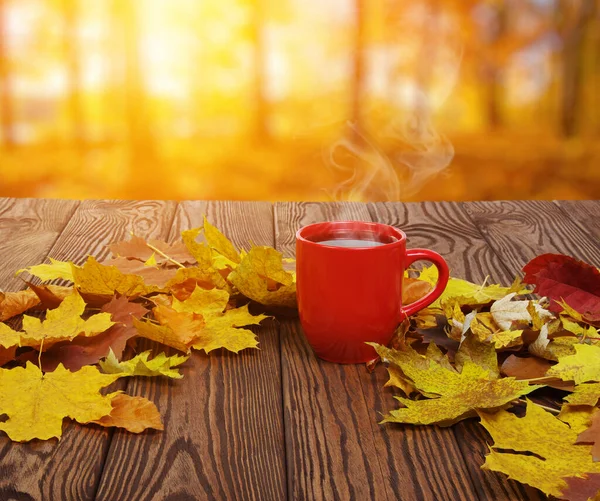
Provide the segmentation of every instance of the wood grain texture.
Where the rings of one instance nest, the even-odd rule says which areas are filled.
[[[82,426],[69,421],[64,427],[62,440],[36,441],[25,444],[14,444],[4,436],[0,437],[0,500],[85,500],[94,498],[112,431],[94,426]],[[48,253],[52,257],[62,260],[72,260],[81,264],[89,253],[103,258],[107,256],[106,245],[114,241],[127,238],[130,231],[154,238],[167,238],[176,207],[175,202],[87,201],[81,203]],[[63,212],[68,212],[71,205],[67,205]],[[36,260],[25,264],[38,264]]]
[[[381,365],[374,374],[369,374],[363,365],[352,366],[331,364],[317,359],[303,336],[298,322],[287,321],[282,327],[282,351],[288,458],[289,499],[432,499],[477,499],[452,431],[410,427],[382,426],[377,423],[383,413],[394,405],[391,391],[383,389],[386,371]],[[295,232],[298,227],[317,221],[348,219],[372,220],[367,206],[362,204],[279,204],[275,206],[278,248],[288,255],[294,252]],[[345,412],[349,406],[353,412]]]
[[[555,203],[544,201],[503,201],[501,202],[478,202],[464,203],[463,207],[471,217],[493,249],[509,268],[519,272],[531,258],[544,253],[563,253],[586,261],[596,266],[600,266],[600,247],[597,240],[581,228]]]
[[[475,202],[462,204],[464,208],[481,231],[490,245],[502,260],[517,273],[531,258],[544,253],[563,253],[585,261],[596,266],[600,266],[600,250],[597,239],[577,224],[570,216],[571,212],[580,214],[584,210],[564,212],[558,204],[544,201],[505,201],[501,202]]]
[[[566,213],[569,218],[573,220],[586,232],[600,244],[600,200],[585,200],[583,201],[563,201],[553,202],[556,204]]]
[[[175,381],[158,378],[134,378],[126,389],[129,394],[146,396],[157,404],[165,425],[163,433],[147,433],[137,436],[117,431],[111,445],[97,499],[160,500],[281,500],[286,498],[285,461],[279,341],[278,327],[271,321],[257,329],[261,350],[244,350],[237,355],[226,351],[196,352],[183,368],[184,379]],[[258,245],[274,245],[272,207],[269,203],[219,202],[185,202],[180,205],[170,238],[177,241],[181,230],[201,225],[204,214],[239,247],[249,249],[251,241]]]
[[[450,265],[452,275],[476,282],[483,282],[488,275],[493,283],[511,283],[516,274],[506,268],[499,257],[494,253],[470,218],[458,204],[443,202],[405,203],[377,203],[369,206],[373,219],[402,229],[407,235],[407,248],[428,248],[440,253]],[[420,440],[425,445],[421,447],[420,456],[425,456],[424,451],[431,450],[435,456],[444,449],[450,457],[421,466],[429,469],[423,473],[428,477],[435,476],[435,469],[440,469],[440,463],[444,464],[443,472],[445,482],[464,492],[464,499],[473,499],[476,495],[463,490],[462,482],[453,482],[452,478],[470,477],[480,500],[535,500],[545,499],[538,491],[508,480],[502,475],[480,469],[487,451],[485,432],[475,420],[467,420],[448,428],[415,427],[405,426],[405,430],[420,436]],[[387,388],[379,390],[383,404],[382,413],[395,407],[389,397],[391,390]],[[455,443],[459,444],[464,462],[460,461],[451,447]],[[440,494],[439,499],[461,499],[456,495]],[[435,434],[443,436],[447,434],[456,437],[453,441],[446,437],[444,442]],[[435,443],[444,443],[443,448]],[[390,452],[391,457],[396,456]]]
[[[52,247],[79,204],[77,201],[57,200],[0,198],[0,261],[2,265],[0,269],[0,290],[8,291],[13,290],[21,290],[25,285],[22,278],[15,276],[16,271],[25,267],[43,262]]]
[[[364,400],[356,367],[351,365],[338,365],[322,361],[316,358],[302,333],[298,320],[284,320],[281,325],[281,348],[285,414],[288,490],[288,499],[301,500],[388,499],[369,421],[373,418]],[[295,232],[300,227],[314,222],[340,219],[371,220],[366,207],[360,204],[285,203],[275,205],[275,222],[277,249],[287,256],[295,256]]]

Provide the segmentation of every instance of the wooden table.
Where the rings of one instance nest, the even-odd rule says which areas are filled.
[[[0,435],[0,501],[9,500],[275,500],[538,500],[546,498],[536,490],[480,469],[487,449],[485,431],[471,419],[449,428],[378,425],[381,414],[395,407],[391,390],[383,388],[387,373],[381,365],[372,375],[362,365],[342,366],[316,360],[303,336],[297,319],[286,319],[258,328],[261,349],[236,354],[215,352],[208,356],[198,353],[186,365],[184,379],[132,378],[123,383],[128,394],[146,396],[158,405],[166,430],[135,435],[126,432],[65,422],[63,439],[17,445]],[[24,284],[13,271],[43,261],[47,256],[82,263],[88,254],[107,258],[106,244],[128,237],[130,232],[171,241],[178,239],[181,230],[201,225],[203,213],[239,246],[248,246],[248,242],[276,247],[289,257],[294,254],[296,228],[311,222],[340,219],[375,220],[401,227],[408,235],[409,247],[428,247],[441,253],[451,265],[453,275],[481,283],[489,273],[492,280],[508,284],[532,256],[547,252],[565,253],[600,266],[600,201],[568,202],[383,203],[285,203],[133,201],[89,201],[0,199],[0,288],[18,291]]]

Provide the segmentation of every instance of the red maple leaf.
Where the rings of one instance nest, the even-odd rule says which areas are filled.
[[[550,310],[556,313],[563,311],[558,301],[564,301],[572,308],[582,315],[585,320],[591,323],[600,323],[600,271],[593,266],[568,256],[557,254],[543,254],[531,260],[522,270],[525,274],[524,282],[535,285],[535,292],[551,299]]]

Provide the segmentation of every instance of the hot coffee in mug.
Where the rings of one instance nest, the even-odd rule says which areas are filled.
[[[427,249],[406,249],[406,235],[400,230],[385,224],[354,221],[314,223],[297,231],[297,291],[300,320],[305,334],[317,356],[326,360],[339,363],[364,363],[377,357],[374,349],[364,343],[371,342],[387,345],[392,339],[395,329],[403,319],[428,306],[440,296],[446,286],[449,274],[447,264],[439,254]],[[402,305],[402,287],[404,271],[416,260],[428,260],[438,268],[439,278],[434,290],[421,299],[408,305]]]

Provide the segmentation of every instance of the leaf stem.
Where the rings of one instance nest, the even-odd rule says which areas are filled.
[[[173,264],[174,264],[180,268],[185,268],[185,266],[179,262],[170,257],[159,249],[151,244],[146,242],[146,246]]]
[[[527,379],[518,379],[518,381],[529,382],[533,382],[549,380],[556,379],[558,379],[552,376],[542,376],[542,377]]]
[[[557,415],[560,413],[560,409],[557,409],[537,403],[532,401],[534,404],[551,413],[555,415]],[[512,402],[512,403],[516,404],[520,404],[527,405],[527,401],[526,401],[522,399],[519,399]]]
[[[41,372],[42,370],[41,361],[41,357],[43,349],[44,339],[45,341],[45,336],[42,338],[38,354],[38,367]]]

